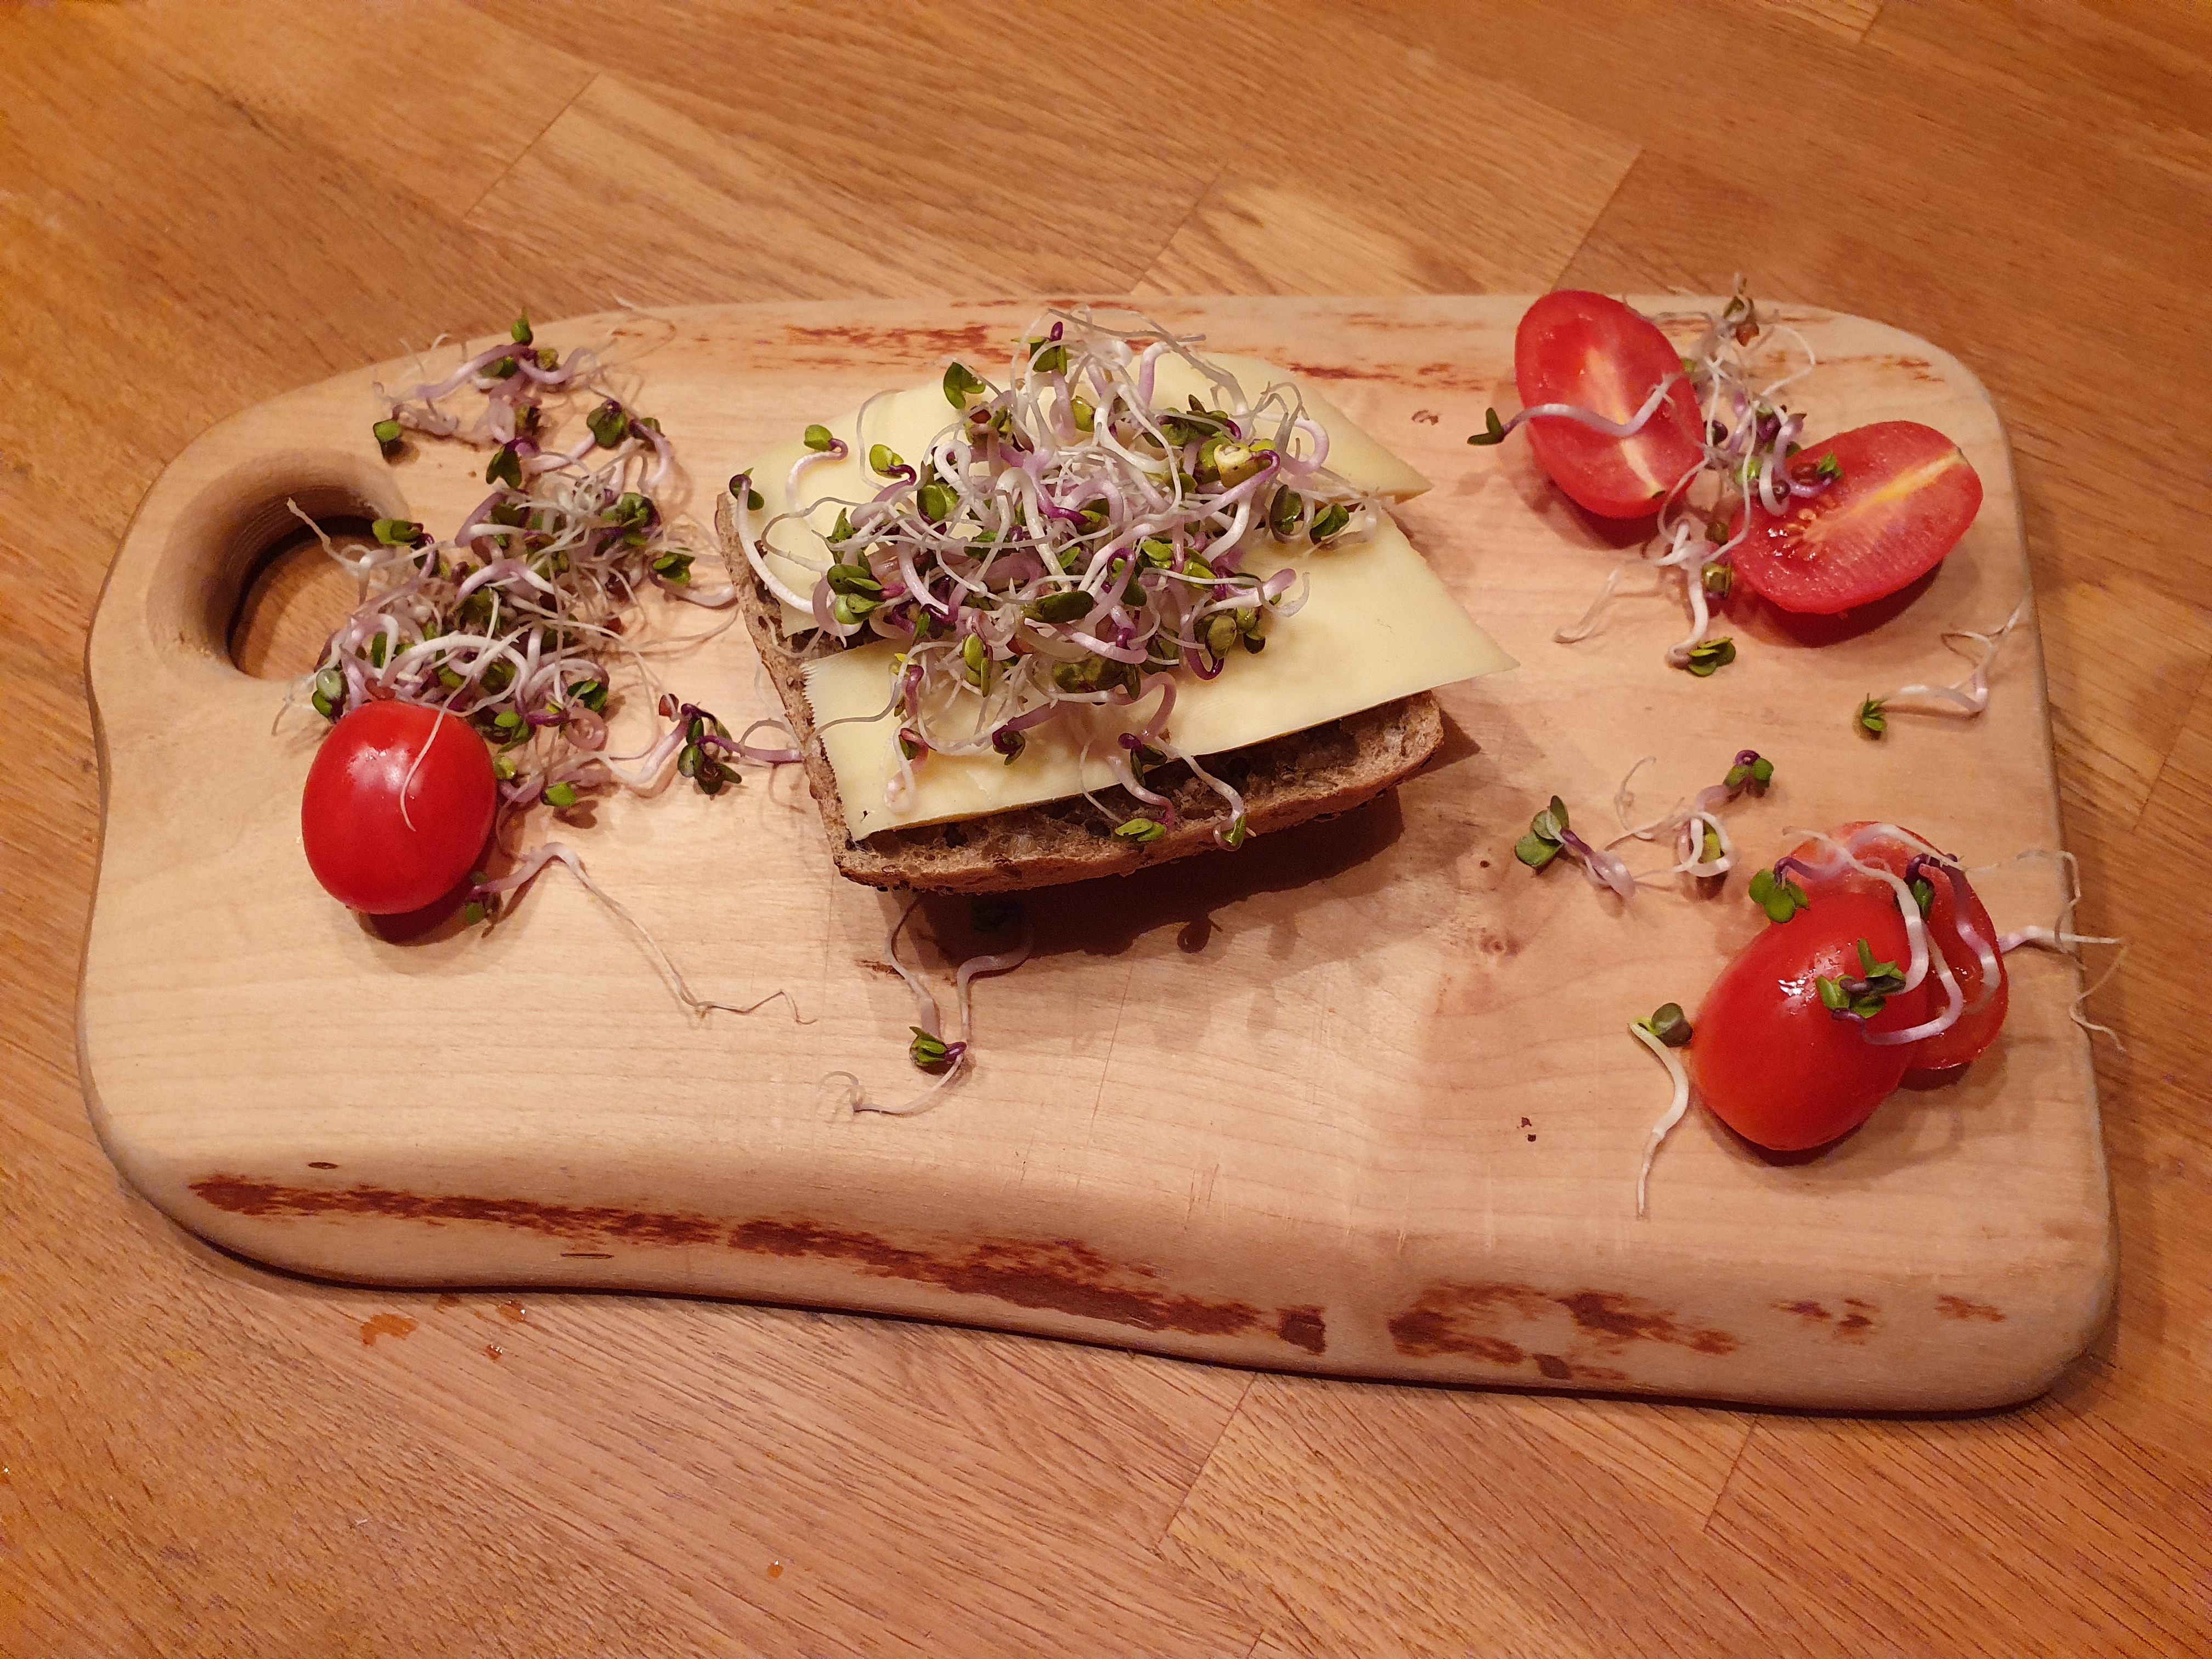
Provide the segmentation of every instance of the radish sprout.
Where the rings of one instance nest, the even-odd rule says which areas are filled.
[[[763,720],[737,738],[708,711],[663,695],[659,710],[673,728],[640,755],[605,755],[614,666],[624,661],[653,680],[645,653],[625,637],[647,587],[718,608],[732,605],[736,590],[702,595],[690,583],[695,553],[659,504],[676,477],[675,453],[657,422],[605,393],[604,365],[587,348],[563,354],[536,343],[526,313],[512,325],[507,342],[477,353],[447,375],[392,395],[370,433],[387,462],[404,458],[410,432],[494,449],[484,476],[492,490],[447,540],[434,539],[419,522],[386,518],[372,525],[373,545],[348,556],[294,501],[287,504],[356,581],[356,608],[331,636],[306,684],[313,708],[331,723],[368,702],[394,700],[430,708],[466,721],[491,747],[500,805],[493,844],[504,849],[517,818],[540,802],[562,811],[578,805],[580,791],[615,785],[652,794],[675,773],[711,796],[738,777],[736,761],[784,765],[800,759],[793,739],[771,746],[752,742]],[[700,997],[647,928],[591,878],[574,850],[552,841],[526,853],[506,875],[473,875],[461,908],[465,926],[492,921],[552,863],[559,863],[639,938],[678,1000],[693,1013],[754,1012],[780,996],[805,1024],[787,990],[742,1006]],[[546,399],[598,396],[584,421],[587,434],[561,449],[550,435]],[[483,410],[470,423],[442,402],[466,391],[484,394]],[[445,724],[439,720],[410,764],[405,787]],[[668,644],[696,645],[730,623]]]
[[[1822,981],[1819,988],[1824,1003],[1837,1018],[1858,1020],[1862,1039],[1875,1046],[1902,1046],[1948,1031],[1964,1012],[1964,996],[1940,948],[1932,940],[1923,921],[1923,901],[1908,880],[1885,868],[1861,861],[1846,842],[1820,832],[1785,829],[1784,836],[1814,842],[1820,849],[1815,868],[1832,867],[1837,860],[1857,872],[1881,880],[1893,890],[1910,945],[1910,965],[1900,974],[1893,963],[1875,963],[1864,940],[1860,941],[1863,977]],[[1916,989],[1933,970],[1946,995],[1943,1012],[1917,1024],[1892,1032],[1874,1033],[1865,1023],[1883,1006],[1885,997]],[[1907,868],[1926,862],[1945,869],[1963,899],[1966,891],[1956,861],[1893,824],[1869,824],[1854,834],[1898,841],[1921,849]],[[1794,856],[1779,863],[1797,864]]]
[[[944,1039],[939,1006],[927,984],[897,956],[897,939],[921,902],[918,895],[903,908],[887,937],[885,952],[890,963],[916,996],[918,1024],[913,1025],[908,1057],[916,1068],[940,1073],[928,1089],[897,1107],[871,1103],[858,1077],[848,1072],[832,1072],[823,1081],[842,1080],[848,1084],[846,1103],[854,1113],[868,1112],[890,1116],[913,1116],[927,1110],[940,1091],[963,1072],[971,1057],[974,1032],[971,986],[975,977],[1012,971],[1028,959],[1034,940],[1026,916],[1021,916],[1019,937],[1010,950],[968,958],[956,971],[956,991],[959,1038],[950,1042]],[[1019,915],[1018,907],[976,902],[972,915],[977,932],[997,931]]]
[[[1197,341],[1150,325],[1117,331],[1084,311],[1051,311],[1015,349],[1003,387],[955,362],[944,374],[944,392],[957,416],[911,459],[866,441],[865,405],[852,449],[865,457],[874,488],[864,498],[800,498],[804,471],[843,448],[826,428],[809,428],[788,511],[768,516],[757,492],[733,489],[723,509],[756,578],[813,623],[811,651],[882,638],[898,642],[885,740],[898,746],[901,766],[889,787],[901,799],[932,755],[997,754],[1012,764],[1033,732],[1073,707],[1130,705],[1164,688],[1162,712],[1115,762],[1139,800],[1161,800],[1147,786],[1147,767],[1180,763],[1220,797],[1229,824],[1216,837],[1233,848],[1249,834],[1244,805],[1235,791],[1168,743],[1164,718],[1178,670],[1210,681],[1240,655],[1264,651],[1272,623],[1304,605],[1306,588],[1286,569],[1264,578],[1241,567],[1266,541],[1326,547],[1369,533],[1384,509],[1326,466],[1328,438],[1288,384],[1252,390],[1191,349]],[[769,564],[770,531],[834,506],[837,520],[822,543],[807,592],[779,580]],[[1153,407],[1155,368],[1170,354],[1198,370],[1211,391],[1181,410]],[[1117,828],[1133,841],[1164,826],[1144,818]]]
[[[2110,1026],[2087,1018],[2083,1010],[2086,1001],[2112,979],[2125,959],[2131,946],[2121,938],[2081,934],[2073,931],[2073,914],[2081,897],[2078,858],[2069,851],[2037,848],[2017,854],[2017,859],[2049,857],[2067,871],[2067,895],[2051,927],[2031,926],[2001,935],[1995,944],[1999,955],[2008,955],[2017,949],[2033,945],[2072,957],[2080,969],[2080,947],[2092,945],[2118,946],[2118,954],[2094,981],[2076,993],[2069,1009],[2070,1018],[2087,1033],[2101,1032],[2112,1039],[2118,1052],[2126,1053],[2124,1043]],[[1999,866],[1981,866],[1982,872]]]
[[[546,842],[533,849],[513,871],[495,879],[477,874],[469,890],[467,919],[471,924],[497,912],[503,895],[518,894],[533,883],[550,863],[564,866],[582,887],[637,935],[681,1004],[702,1018],[716,1010],[747,1016],[781,997],[790,1006],[794,1022],[804,1025],[815,1022],[801,1016],[788,991],[780,988],[749,1005],[735,1005],[708,1000],[695,994],[679,969],[641,922],[624,907],[591,878],[580,856],[562,842]]]
[[[1515,857],[1534,871],[1541,871],[1563,852],[1571,854],[1593,885],[1610,890],[1625,902],[1634,896],[1635,878],[1622,860],[1609,851],[1594,848],[1570,827],[1568,809],[1556,794],[1547,807],[1534,816],[1529,830],[1515,846]]]
[[[1610,848],[1629,839],[1650,842],[1665,834],[1676,837],[1678,863],[1662,870],[1638,873],[1638,882],[1686,873],[1700,878],[1723,877],[1735,866],[1735,848],[1718,814],[1718,808],[1747,793],[1763,797],[1774,775],[1774,763],[1753,749],[1738,750],[1722,783],[1703,789],[1689,802],[1679,805],[1668,815],[1638,826],[1630,827],[1626,815],[1635,799],[1630,787],[1637,772],[1657,758],[1647,756],[1632,766],[1614,793],[1614,807],[1623,831],[1607,845]]]
[[[342,552],[293,505],[357,585],[357,606],[331,637],[307,684],[313,707],[332,722],[368,701],[392,699],[435,708],[465,721],[492,746],[501,805],[500,845],[515,816],[540,803],[566,810],[586,791],[614,785],[652,794],[675,772],[710,796],[739,778],[736,762],[783,765],[799,759],[793,738],[771,746],[734,738],[711,714],[663,696],[660,712],[678,725],[640,755],[605,755],[611,686],[618,661],[652,677],[644,653],[626,637],[647,588],[719,608],[733,605],[735,589],[702,593],[691,586],[694,552],[688,538],[665,519],[659,498],[675,479],[674,451],[657,422],[605,392],[604,365],[587,348],[563,354],[536,343],[526,314],[514,324],[507,342],[477,353],[447,376],[387,397],[389,411],[371,430],[388,459],[404,453],[407,432],[494,447],[485,479],[494,488],[448,540],[434,540],[419,523],[384,518],[372,526],[375,544],[353,556]],[[564,449],[550,436],[547,398],[595,396],[581,435]],[[443,402],[463,391],[483,393],[483,410],[471,423]],[[487,886],[471,907],[471,921],[496,915],[499,885]],[[671,644],[696,644],[719,629]]]
[[[1968,677],[1951,686],[1906,685],[1880,697],[1869,696],[1857,710],[1856,723],[1877,738],[1887,729],[1887,717],[1893,705],[1904,701],[1918,701],[1936,705],[1919,712],[1965,718],[1978,716],[1987,710],[1990,698],[1988,673],[2008,635],[2027,617],[2029,601],[2024,597],[2007,619],[1990,634],[1958,629],[1946,631],[1942,637],[1947,645],[1961,641],[1979,647],[1979,656]]]
[[[1650,1017],[1629,1021],[1627,1030],[1657,1058],[1668,1073],[1674,1088],[1668,1109],[1652,1127],[1646,1144],[1638,1176],[1636,1202],[1638,1217],[1648,1219],[1648,1182],[1660,1146],[1687,1112],[1691,1091],[1686,1072],[1674,1050],[1689,1043],[1694,1032],[1679,1004],[1663,1004]]]

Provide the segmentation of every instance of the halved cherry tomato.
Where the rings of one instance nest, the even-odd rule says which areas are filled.
[[[2008,1010],[2008,980],[2002,957],[1996,955],[1996,929],[1971,884],[1939,869],[1927,873],[1932,896],[1924,921],[1931,941],[1954,974],[1965,1001],[1960,1018],[1947,1030],[1909,1046],[1907,1065],[1912,1071],[1942,1071],[1966,1065],[1985,1051],[1997,1037]],[[1912,857],[1932,842],[1900,825],[1901,834],[1880,834],[1884,826],[1862,822],[1844,826],[1834,833],[1859,860],[1904,878]],[[1893,889],[1845,867],[1832,876],[1796,878],[1815,902],[1828,891],[1861,890],[1881,893],[1894,905]],[[1816,845],[1797,848],[1797,856],[1817,869],[1822,854]],[[1996,961],[1995,987],[1988,988],[1981,958],[1986,950]],[[1930,977],[1930,1013],[1941,1011],[1945,999]]]
[[[1515,359],[1517,389],[1524,407],[1550,403],[1571,404],[1620,422],[1630,421],[1667,375],[1681,374],[1681,356],[1656,326],[1617,300],[1594,292],[1564,290],[1544,295],[1529,307],[1516,330]],[[1678,380],[1643,429],[1627,439],[1608,435],[1564,417],[1534,417],[1526,425],[1534,453],[1551,479],[1586,510],[1607,518],[1635,519],[1655,513],[1662,497],[1703,460],[1699,411],[1686,380]]]
[[[1818,978],[1856,979],[1863,972],[1857,945],[1865,939],[1877,961],[1905,963],[1909,951],[1905,927],[1893,896],[1887,892],[1826,891],[1786,923],[1771,923],[1724,969],[1699,1009],[1689,1051],[1691,1072],[1705,1103],[1737,1133],[1760,1146],[1784,1152],[1822,1146],[1860,1126],[1900,1083],[1908,1065],[1906,1047],[1869,1043],[1858,1020],[1832,1014],[1818,994]],[[1894,1031],[1928,1018],[1929,981],[1911,991],[1893,995],[1863,1029]]]
[[[1887,422],[1859,428],[1804,449],[1788,465],[1792,477],[1811,482],[1827,464],[1841,473],[1817,495],[1793,500],[1777,515],[1753,500],[1749,534],[1731,555],[1735,570],[1750,587],[1782,610],[1830,616],[1884,598],[1909,586],[1943,560],[1973,521],[1984,496],[1978,475],[1953,441],[1931,428],[1911,422]]]
[[[487,842],[496,807],[497,784],[489,751],[482,738],[453,715],[412,704],[384,700],[366,704],[343,716],[329,732],[310,768],[302,799],[301,822],[305,854],[318,880],[338,901],[366,915],[399,915],[420,909],[447,894],[468,874]]]

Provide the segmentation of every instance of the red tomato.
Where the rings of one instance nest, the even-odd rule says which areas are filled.
[[[1909,422],[1887,422],[1850,430],[1821,445],[1808,446],[1788,466],[1793,475],[1808,481],[1832,457],[1842,475],[1817,495],[1790,501],[1778,516],[1753,501],[1750,533],[1730,556],[1736,573],[1759,595],[1785,611],[1831,616],[1903,590],[1942,562],[1973,521],[1984,496],[1979,476],[1952,441],[1931,428]]]
[[[1907,1067],[1906,1048],[1869,1043],[1857,1021],[1834,1016],[1819,999],[1816,978],[1856,978],[1863,972],[1856,944],[1865,939],[1877,960],[1905,963],[1908,948],[1903,921],[1890,894],[1848,891],[1821,895],[1787,923],[1770,924],[1725,969],[1697,1014],[1689,1054],[1692,1076],[1706,1104],[1737,1133],[1760,1146],[1783,1152],[1824,1146],[1861,1125],[1899,1084]],[[1926,1018],[1929,982],[1890,999],[1867,1029],[1888,1032]]]
[[[1517,389],[1524,407],[1555,402],[1572,404],[1620,422],[1631,420],[1666,375],[1681,373],[1681,356],[1658,328],[1620,301],[1599,294],[1570,290],[1547,294],[1531,306],[1517,326],[1515,358]],[[1653,514],[1662,496],[1702,462],[1701,417],[1686,380],[1678,380],[1644,429],[1629,438],[1615,438],[1562,416],[1533,417],[1526,425],[1534,453],[1554,483],[1579,505],[1600,516],[1632,520]]]
[[[309,769],[301,808],[302,840],[310,866],[325,890],[352,908],[371,915],[397,915],[420,909],[448,893],[471,872],[489,835],[496,806],[496,781],[485,742],[458,718],[416,705],[388,701],[368,703],[343,716],[326,736]],[[411,768],[404,816],[399,793]]]
[[[1986,909],[1969,884],[1956,887],[1948,874],[1938,870],[1927,875],[1934,896],[1925,920],[1931,942],[1942,954],[1960,987],[1965,1010],[1949,1030],[1908,1047],[1907,1068],[1917,1071],[1948,1070],[1968,1063],[1986,1050],[1998,1036],[2008,1010],[2008,979],[2002,957],[1997,957],[1995,988],[1984,1001],[1985,981],[1979,953],[1967,934],[1994,956],[1997,932]],[[1877,835],[1872,823],[1854,823],[1835,831],[1857,860],[1902,877],[1920,847],[1895,835]],[[1884,893],[1894,905],[1893,890],[1873,878],[1846,869],[1832,877],[1798,878],[1811,897],[1832,890],[1863,890]],[[1822,850],[1812,845],[1799,848],[1796,855],[1818,867]],[[1941,1011],[1945,998],[1930,978],[1930,1014]],[[1904,835],[1931,847],[1934,842],[1899,825]]]

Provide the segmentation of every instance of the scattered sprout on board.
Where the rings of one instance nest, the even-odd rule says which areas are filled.
[[[1661,1006],[1650,1017],[1629,1021],[1628,1031],[1657,1059],[1668,1072],[1673,1089],[1668,1108],[1648,1134],[1635,1189],[1638,1217],[1649,1218],[1648,1182],[1656,1157],[1662,1142],[1686,1113],[1692,1096],[1689,1077],[1674,1050],[1688,1045],[1693,1036],[1693,1028],[1679,1005],[1670,1002]]]
[[[659,505],[675,475],[674,451],[657,422],[603,392],[604,368],[592,352],[538,347],[526,315],[513,325],[508,343],[481,351],[445,378],[402,392],[371,430],[388,457],[407,431],[494,447],[485,479],[495,487],[449,539],[434,540],[420,523],[383,519],[374,525],[375,544],[352,557],[323,544],[357,580],[358,605],[329,641],[310,684],[313,707],[333,722],[367,700],[389,698],[438,708],[467,720],[493,749],[503,810],[574,805],[581,792],[615,785],[647,793],[665,784],[670,763],[708,795],[736,779],[735,759],[784,764],[799,757],[790,741],[760,745],[734,741],[714,717],[685,704],[678,729],[701,728],[688,742],[670,735],[637,755],[606,755],[607,714],[617,661],[643,666],[641,652],[624,638],[647,588],[726,605],[728,599],[690,591],[694,551]],[[551,446],[547,398],[599,395],[586,419],[586,434],[564,449]],[[465,390],[483,394],[483,412],[469,424],[442,402]]]
[[[1723,781],[1649,823],[1631,826],[1627,815],[1635,800],[1631,787],[1637,773],[1657,757],[1646,756],[1632,767],[1615,792],[1613,805],[1622,831],[1601,848],[1594,847],[1571,829],[1568,809],[1558,795],[1532,819],[1529,830],[1516,845],[1515,856],[1534,871],[1544,869],[1563,853],[1576,860],[1592,884],[1609,890],[1626,902],[1639,884],[1686,873],[1700,878],[1724,877],[1735,866],[1735,852],[1718,811],[1746,793],[1762,798],[1774,778],[1775,764],[1753,749],[1738,750]],[[1612,848],[1631,840],[1650,842],[1671,836],[1678,861],[1658,870],[1633,872]]]
[[[1886,732],[1893,704],[1917,702],[1927,706],[1915,712],[1971,719],[1985,712],[1990,703],[1989,672],[2005,642],[2028,612],[2029,600],[2024,597],[2006,620],[1990,634],[1965,629],[1948,629],[1942,637],[1948,646],[1960,641],[1979,650],[1974,666],[1965,678],[1952,685],[1910,684],[1878,697],[1869,695],[1858,708],[1854,721],[1861,729],[1877,738]]]
[[[935,1081],[921,1093],[895,1107],[871,1102],[858,1076],[848,1071],[832,1072],[822,1081],[842,1085],[843,1103],[854,1113],[866,1112],[888,1116],[915,1116],[932,1109],[941,1091],[965,1071],[973,1052],[972,981],[979,976],[1011,972],[1026,961],[1034,945],[1029,919],[1018,903],[995,899],[972,901],[969,921],[974,932],[987,935],[1018,928],[1007,949],[967,958],[956,971],[957,1038],[946,1039],[937,998],[919,973],[900,959],[897,939],[921,902],[916,896],[902,907],[886,939],[885,954],[890,964],[915,995],[917,1013],[907,1055],[915,1068],[935,1074]]]
[[[2034,946],[2069,956],[2081,966],[2081,946],[2117,946],[2115,957],[2103,972],[2075,994],[2069,1007],[2070,1018],[2087,1034],[2103,1033],[2124,1054],[2124,1045],[2112,1028],[2087,1018],[2084,1011],[2086,1001],[2113,977],[2125,959],[2130,947],[2127,940],[2117,937],[2087,935],[2073,930],[2073,915],[2081,898],[2078,859],[2072,852],[2031,849],[2018,855],[2019,859],[2050,857],[2065,868],[2068,891],[2051,927],[2033,925],[2001,935],[1996,945],[1998,954],[2008,955],[2022,947]],[[1995,866],[1981,867],[1972,873],[1984,873]]]

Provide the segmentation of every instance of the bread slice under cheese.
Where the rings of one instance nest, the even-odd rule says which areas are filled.
[[[1210,849],[1229,817],[1223,799],[1180,765],[1153,770],[1147,783],[1176,801],[1178,822],[1158,840],[1138,844],[1112,837],[1116,821],[1160,813],[1118,788],[1107,760],[1118,733],[1140,726],[1152,699],[1132,709],[1073,710],[1035,731],[1011,766],[995,755],[928,757],[898,810],[884,796],[896,764],[888,720],[869,720],[888,699],[898,647],[883,640],[802,659],[787,640],[811,625],[757,582],[744,556],[738,515],[726,495],[717,517],[750,633],[787,711],[840,873],[876,887],[963,891],[1015,890],[1118,873]],[[1433,688],[1514,665],[1465,613],[1386,513],[1371,533],[1325,548],[1258,539],[1242,568],[1261,576],[1288,566],[1311,580],[1305,607],[1271,622],[1263,653],[1236,654],[1214,681],[1182,673],[1170,731],[1176,744],[1246,797],[1249,830],[1257,835],[1348,810],[1417,771],[1442,738]],[[918,455],[950,417],[941,389],[933,383],[882,398],[831,428],[852,453],[808,468],[805,495],[853,498],[866,488],[858,460],[872,443]],[[1309,415],[1330,433],[1329,467],[1375,496],[1400,500],[1426,489],[1426,482],[1322,398],[1301,387]],[[808,561],[770,556],[770,568],[795,592],[811,586],[823,552],[804,545],[815,528],[791,520],[769,542]],[[767,504],[752,525],[787,509],[790,466],[806,452],[794,441],[761,458],[751,474]],[[1253,392],[1290,379],[1253,360],[1215,357]],[[1155,401],[1168,407],[1186,394],[1163,375]]]

